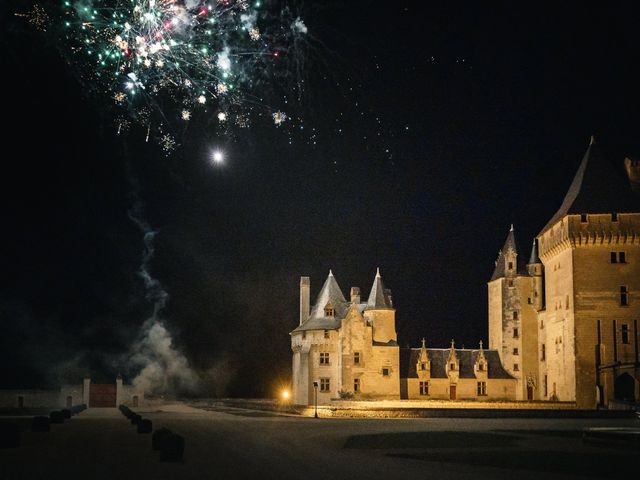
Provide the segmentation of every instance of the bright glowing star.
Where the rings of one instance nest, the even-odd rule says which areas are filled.
[[[206,97],[204,95],[200,95],[197,100],[199,104],[205,104],[206,102]]]
[[[152,64],[151,60],[147,59],[144,60],[144,64],[147,68],[151,67]]]
[[[176,143],[173,137],[169,134],[165,134],[160,138],[160,143],[163,149],[167,155],[176,148]]]
[[[181,114],[181,118],[186,121],[189,121],[191,118],[191,112],[185,109],[186,110],[182,110]]]
[[[212,159],[215,164],[220,164],[224,161],[224,157],[223,153],[219,150],[216,150],[212,155]]]
[[[257,28],[253,28],[249,31],[249,35],[251,39],[251,40],[256,41],[260,39],[260,33],[258,29]]]
[[[216,87],[216,91],[218,94],[222,94],[227,93],[227,86],[225,83],[219,82]]]
[[[287,116],[284,112],[278,111],[272,114],[273,119],[276,126],[280,126],[282,123],[286,121],[288,117]]]
[[[227,116],[226,113],[222,112],[219,112],[217,116],[218,120],[221,122],[225,122],[227,120]]]
[[[116,102],[117,103],[121,103],[125,100],[126,96],[127,95],[123,92],[116,92],[113,97],[113,98]]]
[[[189,79],[185,79],[184,81],[184,85],[187,87],[191,87],[192,85],[191,81]]]
[[[281,395],[284,400],[288,400],[290,397],[290,392],[287,390],[283,390],[281,393]]]

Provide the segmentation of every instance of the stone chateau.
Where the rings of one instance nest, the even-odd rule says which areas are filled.
[[[394,307],[390,290],[386,289],[378,270],[367,300],[361,299],[359,288],[352,286],[348,302],[331,271],[311,307],[309,277],[301,277],[299,326],[290,333],[293,353],[293,401],[297,404],[312,404],[316,390],[319,404],[352,394],[354,399],[553,400],[575,402],[579,408],[603,407],[614,401],[637,401],[640,397],[640,362],[638,325],[640,313],[640,161],[627,158],[616,168],[592,140],[560,208],[534,240],[528,262],[519,257],[513,225],[498,256],[493,274],[488,284],[489,349],[457,349],[452,341],[450,348],[427,348],[424,338],[420,348],[400,349],[397,342]]]
[[[559,209],[534,239],[530,256],[526,262],[519,256],[513,225],[497,258],[494,274],[488,284],[489,324],[489,347],[499,351],[505,368],[517,379],[516,399],[575,401],[580,408],[605,407],[612,401],[637,401],[640,397],[640,362],[638,325],[640,316],[640,161],[627,158],[617,165],[606,156],[592,138],[577,172]]]

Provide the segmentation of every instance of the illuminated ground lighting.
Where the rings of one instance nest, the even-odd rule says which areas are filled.
[[[288,401],[290,397],[290,391],[288,390],[284,390],[281,392],[281,396],[284,401]]]
[[[217,150],[212,153],[211,158],[214,164],[222,164],[224,160],[224,154],[219,150]]]

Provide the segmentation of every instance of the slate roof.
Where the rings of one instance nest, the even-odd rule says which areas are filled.
[[[594,214],[611,213],[637,213],[640,209],[640,197],[634,193],[621,162],[617,169],[592,138],[591,142],[559,209],[553,216],[539,234],[543,234],[565,215],[590,213]]]
[[[385,288],[378,268],[376,274],[372,287],[367,304],[367,309],[391,309],[393,308],[390,296],[390,290],[386,289]]]
[[[491,277],[490,281],[492,281],[506,276],[504,254],[507,250],[512,249],[516,254],[518,253],[513,225],[512,224],[506,239],[503,248],[499,251],[497,261],[496,259],[494,271]],[[518,259],[516,267],[516,273],[520,275],[527,275],[526,266],[522,259]]]
[[[537,241],[535,238],[533,241],[532,248],[528,264],[532,264],[541,263],[538,254],[538,250]]]
[[[418,378],[416,367],[421,352],[421,348],[402,348],[400,351],[400,378]],[[446,364],[449,357],[450,348],[442,349],[426,348],[431,365],[431,378],[448,378],[446,372]],[[460,378],[476,378],[474,371],[474,366],[478,356],[479,350],[467,349],[455,349],[458,359],[460,368],[459,373]],[[488,379],[510,379],[514,378],[503,367],[498,354],[497,350],[484,350],[484,354],[488,367]]]
[[[331,270],[326,280],[317,297],[316,302],[311,311],[309,318],[301,325],[296,328],[293,332],[308,330],[331,330],[338,329],[341,324],[341,319],[345,317],[351,302],[347,302]],[[330,302],[334,309],[334,317],[328,317],[325,314],[325,306]]]

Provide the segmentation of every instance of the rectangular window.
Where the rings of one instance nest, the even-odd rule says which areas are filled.
[[[513,347],[513,355],[519,355],[519,350],[516,346],[514,349]]]
[[[422,363],[420,364],[420,368],[422,371],[426,371],[427,367],[426,363]]]
[[[620,286],[620,305],[623,306],[628,306],[628,291],[626,286]]]
[[[519,371],[519,366],[518,364],[514,364],[513,369],[515,371]]]
[[[516,320],[518,319],[518,311],[514,311],[513,314],[513,319]]]
[[[581,221],[582,223],[586,223],[588,219],[587,214],[581,214]]]
[[[389,368],[383,368],[382,371],[382,375],[384,376],[388,376],[390,375],[390,371]]]
[[[355,365],[359,365],[360,363],[360,352],[354,352],[354,354],[353,361]]]
[[[482,381],[478,381],[480,382],[477,382],[477,395],[480,396],[486,396],[486,382]]]
[[[547,375],[544,375],[543,387],[544,391],[544,397],[547,397],[548,395],[548,386]]]
[[[621,329],[621,340],[623,344],[629,344],[629,329],[627,324],[622,324]]]
[[[306,339],[306,331],[303,331],[302,334],[302,338],[305,339]]]
[[[513,280],[509,280],[508,282],[508,286],[511,287],[513,287]]]
[[[329,392],[330,390],[330,378],[321,378],[320,381],[320,391],[323,392]]]
[[[511,270],[513,269],[513,262],[508,262],[508,269]]]
[[[320,365],[329,365],[329,353],[321,352],[320,355]]]
[[[513,336],[514,338],[518,338],[519,337],[519,333],[518,328],[514,328],[513,331]]]
[[[618,256],[617,252],[610,252],[610,260],[612,264],[618,262]]]
[[[419,382],[420,394],[421,396],[425,396],[429,395],[429,382],[427,381],[421,381]]]
[[[455,365],[456,364],[452,363],[450,365],[450,370],[455,370]]]
[[[540,323],[540,329],[544,329],[544,320],[541,320]]]
[[[355,379],[354,380],[354,393],[358,393],[360,390],[360,380],[361,379],[357,378]]]
[[[626,263],[626,252],[618,252],[618,259],[619,263]]]
[[[330,334],[328,330],[324,330],[324,337],[325,339],[329,339],[330,338]]]
[[[547,345],[543,344],[541,346],[541,361],[545,361],[546,359],[546,346]]]
[[[479,371],[483,371],[485,370],[484,366],[484,362],[483,364],[482,362],[478,364],[478,369]]]

